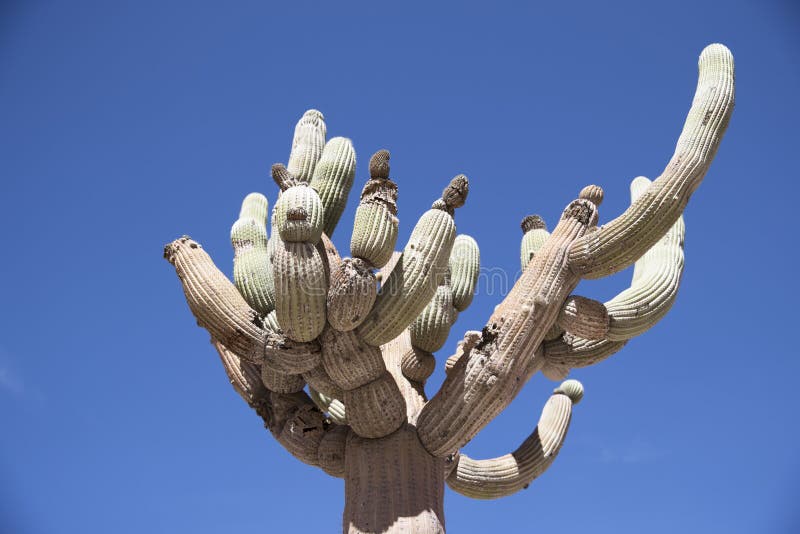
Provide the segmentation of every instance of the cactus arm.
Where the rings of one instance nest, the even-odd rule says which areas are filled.
[[[244,360],[261,365],[266,355],[273,357],[294,357],[303,358],[310,353],[321,352],[317,342],[301,343],[293,341],[280,334],[269,332],[263,328],[263,321],[259,314],[249,306],[233,285],[215,265],[209,256],[195,240],[185,236],[165,246],[164,256],[175,268],[182,285],[187,302],[199,325],[207,330],[213,337]]]
[[[233,276],[236,287],[251,307],[263,315],[269,314],[275,307],[274,286],[269,260],[269,253],[266,226],[268,203],[266,198],[258,193],[250,193],[243,201],[239,219],[234,224],[231,231],[231,240],[234,251],[234,263]]]
[[[232,385],[236,391],[257,413],[278,442],[291,454],[305,463],[314,466],[318,466],[333,476],[342,477],[344,472],[344,451],[347,428],[339,425],[327,422],[308,396],[302,392],[287,394],[282,394],[269,391],[260,380],[258,366],[241,358],[216,339],[212,338],[212,344],[217,351]]]
[[[570,380],[557,389],[544,406],[537,426],[527,439],[513,452],[497,458],[478,460],[473,459],[463,453],[459,455],[456,466],[445,480],[451,489],[465,496],[477,499],[494,499],[507,496],[527,488],[530,483],[547,470],[554,461],[562,446],[570,424],[573,405],[580,401],[582,389],[577,381]]]
[[[621,215],[604,226],[576,241],[570,251],[570,261],[575,272],[584,278],[598,278],[614,273],[632,264],[661,238],[680,216],[692,193],[699,185],[713,160],[729,121],[734,105],[734,62],[730,52],[724,45],[712,44],[704,49],[699,60],[699,79],[694,99],[674,154],[661,176]]]
[[[520,244],[520,252],[521,270],[524,271],[537,251],[541,248],[549,236],[545,222],[540,216],[533,214],[525,217],[521,223],[521,228],[523,233],[523,237]]]
[[[367,317],[357,330],[360,336],[366,343],[377,346],[387,343],[401,334],[406,328],[423,310],[435,293],[440,279],[445,273],[455,237],[455,225],[452,212],[463,203],[469,190],[466,176],[460,175],[453,179],[443,193],[442,199],[436,201],[433,207],[424,214],[416,225],[398,262],[378,293],[375,304]]]
[[[324,233],[331,237],[346,206],[348,195],[354,181],[356,164],[356,157],[351,140],[343,137],[336,137],[329,140],[325,145],[320,159],[316,164],[310,184],[318,193],[324,208]]]
[[[306,111],[296,125],[289,160],[287,166],[289,172],[301,182],[309,183],[313,176],[315,167],[323,152],[326,134],[326,127],[323,114],[317,110],[311,109]]]
[[[468,358],[461,357],[449,373],[440,390],[423,409],[418,421],[418,431],[423,445],[434,456],[443,457],[460,448],[471,439],[509,404],[532,374],[544,364],[539,346],[556,319],[562,304],[580,280],[570,269],[568,255],[571,244],[585,234],[597,221],[597,207],[586,199],[578,199],[569,204],[550,237],[503,301],[495,310],[482,332],[481,339],[471,351]]]
[[[478,245],[474,238],[466,234],[456,235],[449,261],[450,283],[452,288],[453,306],[459,313],[467,309],[473,300],[480,272],[480,253]]]
[[[340,401],[316,390],[312,387],[309,387],[309,396],[321,411],[328,414],[329,418],[335,423],[345,425],[347,424],[345,405]]]

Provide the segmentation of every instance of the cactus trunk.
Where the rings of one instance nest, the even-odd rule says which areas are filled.
[[[412,425],[405,425],[394,433],[379,439],[365,439],[351,434],[347,442],[345,457],[345,497],[346,503],[343,518],[343,532],[351,534],[360,533],[406,533],[431,534],[444,532],[444,514],[443,510],[445,459],[432,457],[422,446]]]

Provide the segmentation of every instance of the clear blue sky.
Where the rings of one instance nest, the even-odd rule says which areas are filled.
[[[717,160],[687,210],[686,269],[677,303],[665,320],[606,363],[573,373],[587,388],[556,464],[525,492],[494,502],[470,501],[447,490],[447,524],[450,532],[800,532],[800,475],[797,376],[798,163],[800,8],[788,1],[570,2],[489,7],[464,3],[411,5],[285,2],[279,7],[263,2],[4,2],[0,8],[0,199],[2,320],[0,324],[0,531],[12,533],[109,533],[336,532],[340,527],[344,484],[296,461],[278,445],[230,388],[206,333],[195,326],[171,266],[160,258],[163,244],[185,233],[199,240],[228,274],[232,270],[229,230],[243,196],[252,190],[277,195],[268,175],[269,164],[287,159],[294,121],[310,106],[324,111],[330,134],[352,137],[359,159],[356,190],[365,182],[367,157],[382,146],[392,150],[392,171],[400,187],[401,242],[452,175],[464,171],[473,184],[468,204],[456,214],[459,231],[477,238],[485,267],[518,271],[519,219],[540,212],[552,227],[562,209],[589,182],[605,187],[602,222],[624,210],[633,176],[657,177],[672,153],[695,87],[697,55],[708,42],[724,42],[737,60],[737,107]],[[466,447],[473,458],[505,454],[529,434],[553,385],[538,375],[505,413]],[[464,330],[479,328],[501,296],[481,288],[471,308],[461,316],[441,357],[447,357]],[[582,285],[582,294],[604,300],[627,285],[630,271],[611,279]],[[355,202],[352,197],[334,240],[346,253]],[[427,385],[432,393],[443,378],[439,371]]]

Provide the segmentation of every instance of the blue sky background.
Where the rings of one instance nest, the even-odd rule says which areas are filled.
[[[518,272],[519,219],[539,212],[552,227],[564,206],[589,182],[605,187],[601,221],[608,221],[628,205],[628,182],[638,174],[656,178],[672,153],[695,87],[697,55],[708,42],[724,42],[737,60],[737,106],[717,160],[687,209],[686,268],[678,301],[665,320],[609,361],[573,373],[587,388],[556,464],[525,492],[495,502],[470,501],[447,490],[447,523],[449,532],[800,532],[797,390],[798,192],[800,7],[788,1],[571,2],[488,5],[283,2],[3,2],[0,8],[0,210],[2,318],[0,325],[0,531],[14,533],[336,532],[340,527],[344,483],[292,459],[230,388],[206,333],[195,326],[171,266],[161,258],[163,244],[185,233],[200,241],[226,273],[232,270],[229,230],[244,195],[253,190],[277,195],[267,171],[273,162],[287,160],[294,122],[310,106],[324,111],[330,136],[352,137],[359,159],[355,192],[364,184],[368,156],[382,146],[392,150],[392,172],[400,187],[401,242],[450,178],[461,171],[471,177],[471,198],[457,214],[459,230],[478,239],[484,267]],[[553,385],[538,374],[504,414],[486,428],[465,450],[475,458],[510,452],[531,432]],[[441,356],[447,357],[464,330],[480,328],[502,296],[483,287],[469,310],[461,315]],[[605,300],[628,285],[630,272],[580,287],[581,294]],[[346,254],[356,192],[334,238]],[[438,370],[427,386],[434,393],[444,374]]]

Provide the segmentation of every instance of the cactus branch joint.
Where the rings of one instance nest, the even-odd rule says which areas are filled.
[[[714,43],[701,52],[696,93],[673,155],[661,176],[652,181],[640,176],[632,181],[630,208],[600,227],[597,214],[604,194],[597,184],[584,187],[550,232],[541,217],[532,214],[522,221],[521,275],[480,331],[469,331],[445,363],[446,380],[430,400],[423,389],[454,322],[473,299],[481,266],[477,241],[456,231],[456,211],[468,200],[469,182],[465,175],[457,175],[419,219],[402,251],[398,251],[397,184],[391,180],[390,151],[378,150],[369,161],[369,178],[362,190],[350,239],[350,257],[342,258],[330,240],[342,214],[355,177],[356,155],[349,138],[328,139],[323,114],[309,109],[297,123],[287,165],[275,164],[271,174],[282,192],[271,213],[271,237],[267,234],[268,200],[260,193],[247,194],[231,230],[234,259],[233,282],[223,275],[198,243],[185,236],[165,246],[165,258],[175,267],[192,314],[209,333],[233,388],[257,413],[278,442],[296,458],[345,481],[344,532],[444,532],[443,486],[476,499],[498,499],[525,488],[551,465],[564,441],[575,405],[583,398],[583,386],[575,380],[565,380],[572,368],[588,366],[608,358],[664,317],[676,298],[683,267],[684,208],[703,179],[720,144],[734,106],[734,63],[728,48]],[[472,459],[459,450],[505,408],[537,370],[561,384],[555,388],[530,436],[513,452],[493,459]],[[581,280],[607,276],[635,264],[631,286],[605,303],[572,293]]]

